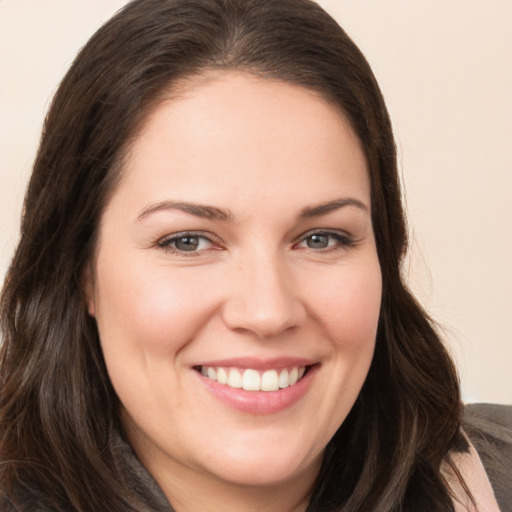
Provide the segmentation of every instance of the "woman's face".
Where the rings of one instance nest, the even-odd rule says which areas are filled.
[[[235,72],[220,72],[190,83],[175,97],[161,104],[148,118],[128,154],[120,182],[103,214],[94,264],[87,289],[90,313],[96,318],[108,373],[122,404],[123,425],[136,452],[157,481],[176,475],[202,475],[231,484],[271,485],[317,474],[324,448],[351,409],[365,380],[373,355],[381,296],[381,276],[371,221],[370,193],[366,162],[355,135],[340,112],[310,91],[293,85]]]

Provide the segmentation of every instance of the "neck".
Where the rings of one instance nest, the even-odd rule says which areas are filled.
[[[321,457],[312,465],[294,475],[288,480],[274,484],[264,485],[246,485],[223,480],[217,476],[202,471],[192,467],[185,467],[161,453],[155,453],[149,454],[138,453],[141,461],[159,485],[176,512],[202,512],[209,511],[238,512],[242,509],[246,512],[304,512],[308,505],[316,478],[322,462]]]
[[[186,487],[183,482],[177,482],[173,476],[172,480],[158,482],[162,488],[176,512],[199,512],[209,511],[238,512],[242,510],[249,512],[305,512],[310,498],[312,483],[306,491],[298,488],[299,481],[294,480],[293,485],[284,483],[279,485],[263,487],[237,486],[228,484],[222,485],[217,481],[208,483],[206,478],[198,478],[193,482],[187,479]]]

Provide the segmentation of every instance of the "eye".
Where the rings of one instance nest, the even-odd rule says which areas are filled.
[[[333,239],[334,238],[327,234],[314,234],[309,236],[305,239],[306,247],[314,249],[321,249],[326,248],[332,245]]]
[[[348,235],[337,232],[320,231],[307,234],[303,237],[297,245],[298,247],[316,250],[322,250],[353,245],[353,240]]]
[[[194,253],[212,248],[213,242],[208,238],[206,236],[192,233],[181,233],[163,239],[158,242],[158,246],[163,248],[171,252],[179,254],[188,253]]]

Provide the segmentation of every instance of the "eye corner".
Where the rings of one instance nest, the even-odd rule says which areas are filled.
[[[207,252],[221,250],[223,249],[222,244],[211,234],[200,232],[185,231],[167,235],[158,239],[154,245],[159,249],[177,256],[184,257],[190,257],[199,256]]]
[[[346,249],[353,246],[357,243],[352,236],[344,231],[328,229],[315,229],[307,232],[300,236],[298,240],[293,245],[294,248],[309,250],[315,252],[327,252],[340,249]]]

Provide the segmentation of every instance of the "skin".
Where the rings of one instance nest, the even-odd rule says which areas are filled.
[[[451,453],[441,466],[441,471],[452,491],[454,499],[454,507],[456,512],[500,512],[493,490],[478,454],[465,433],[463,433],[469,446],[468,453]],[[473,501],[469,497],[458,476],[450,465],[449,460],[456,467],[466,486],[470,490]]]
[[[89,313],[96,318],[109,375],[121,401],[123,426],[133,449],[179,512],[201,510],[304,511],[320,465],[324,448],[351,409],[365,380],[373,356],[381,296],[381,276],[371,221],[368,170],[359,142],[342,113],[317,95],[294,85],[237,72],[216,72],[192,80],[151,113],[128,151],[121,180],[104,212],[95,256],[87,287]],[[246,356],[260,362],[279,357],[300,357],[316,363],[305,393],[289,407],[264,414],[238,410],[213,395],[195,366],[204,362]],[[230,218],[205,218],[181,203],[207,205],[223,211]],[[180,251],[184,241],[175,235],[191,231],[198,237],[197,251]],[[312,230],[325,246],[313,245]],[[328,212],[312,208],[330,202]]]

